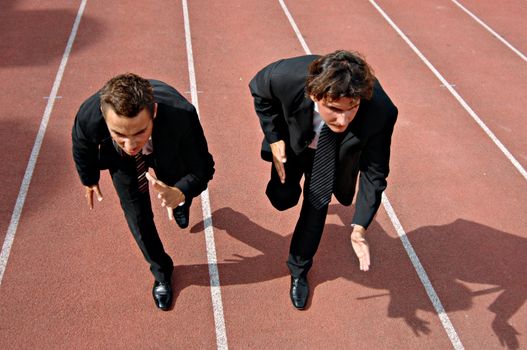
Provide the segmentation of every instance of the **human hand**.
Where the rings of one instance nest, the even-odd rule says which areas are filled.
[[[280,179],[282,183],[285,183],[285,177],[286,177],[284,164],[287,160],[286,153],[286,148],[285,143],[282,139],[278,141],[270,144],[271,149],[273,156],[273,162],[278,174]]]
[[[146,177],[151,184],[158,193],[157,197],[161,200],[161,206],[167,208],[169,220],[173,220],[173,209],[185,202],[185,195],[176,187],[169,186],[157,179],[149,173],[147,171]]]
[[[94,184],[96,185],[89,186],[85,186],[85,197],[87,198],[87,202],[90,209],[93,209],[93,195],[95,191],[95,193],[99,202],[103,200],[103,196],[98,184]]]
[[[368,271],[370,264],[370,257],[369,246],[365,238],[366,229],[359,225],[353,225],[353,230],[351,234],[351,243],[354,251],[359,260],[360,268],[361,271]]]

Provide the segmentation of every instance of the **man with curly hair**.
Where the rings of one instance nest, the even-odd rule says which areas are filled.
[[[266,189],[266,194],[274,207],[279,210],[285,210],[297,205],[302,191],[300,180],[304,176],[304,197],[299,218],[292,237],[287,264],[291,274],[290,298],[295,308],[304,310],[309,294],[307,274],[312,265],[322,234],[332,193],[342,205],[351,205],[358,177],[359,184],[351,230],[351,244],[358,258],[361,270],[368,271],[370,264],[370,251],[365,237],[367,228],[373,219],[381,203],[381,196],[387,185],[392,132],[397,118],[398,111],[375,77],[372,70],[359,53],[339,50],[323,56],[312,55],[283,59],[268,65],[256,74],[249,86],[264,135],[261,153],[262,159],[272,162],[271,177]]]

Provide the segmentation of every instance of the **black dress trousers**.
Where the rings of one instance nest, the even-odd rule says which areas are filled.
[[[171,278],[173,270],[173,261],[165,251],[155,226],[150,197],[148,191],[143,193],[139,191],[138,180],[135,159],[126,155],[122,155],[112,147],[102,147],[101,149],[105,154],[100,157],[107,160],[102,162],[103,167],[109,168],[110,174],[121,204],[126,220],[135,240],[138,245],[146,260],[150,265],[150,269],[156,280],[160,282],[169,282]],[[149,163],[147,155],[147,164]]]
[[[300,185],[301,177],[305,175],[303,200],[299,218],[296,225],[291,241],[289,255],[287,262],[292,277],[306,276],[312,265],[313,259],[319,245],[323,231],[328,210],[328,204],[319,209],[315,209],[307,197],[307,190],[309,186],[315,150],[308,148],[297,156],[288,151],[287,162],[283,164],[285,165],[286,179],[285,184],[281,184],[277,171],[272,164],[271,179],[267,185],[266,194],[274,207],[279,210],[285,210],[294,206],[298,203],[302,190]]]

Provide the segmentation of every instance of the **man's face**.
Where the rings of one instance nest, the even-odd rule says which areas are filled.
[[[131,156],[133,156],[139,152],[147,142],[151,135],[153,126],[153,119],[155,118],[157,110],[157,103],[154,106],[154,117],[151,116],[149,110],[146,108],[140,111],[137,116],[131,118],[120,116],[110,107],[104,112],[106,124],[107,124],[111,136],[125,153]]]
[[[315,100],[312,96],[311,98],[317,105],[319,114],[324,121],[333,132],[338,133],[344,132],[356,115],[360,103],[360,99],[354,99],[347,97],[343,97],[336,100]]]

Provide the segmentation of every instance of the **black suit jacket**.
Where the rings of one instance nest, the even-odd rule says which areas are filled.
[[[378,81],[376,81],[372,98],[368,100],[362,100],[358,112],[346,131],[339,135],[339,146],[337,168],[337,178],[334,191],[335,196],[341,204],[350,205],[354,197],[357,176],[360,169],[360,178],[353,223],[368,227],[380,206],[382,193],[386,189],[389,165],[391,138],[398,111],[384,91]],[[264,134],[261,153],[263,160],[272,161],[272,155],[269,144],[283,139],[293,155],[297,155],[304,151],[314,138],[313,123],[314,102],[305,95],[305,83],[310,63],[319,56],[309,55],[276,61],[270,64],[257,73],[249,85],[254,101],[255,108]]]
[[[187,198],[195,197],[205,190],[214,173],[214,161],[208,150],[207,143],[195,109],[180,93],[170,86],[160,81],[150,80],[153,87],[155,100],[158,104],[157,113],[154,123],[151,137],[153,146],[152,160],[158,179],[181,190]],[[97,93],[86,100],[81,106],[76,116],[72,131],[73,158],[82,183],[87,186],[98,183],[101,169],[110,169],[116,155],[110,134],[100,109],[99,94]]]

